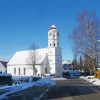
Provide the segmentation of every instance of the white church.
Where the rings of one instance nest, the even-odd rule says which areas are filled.
[[[39,58],[35,64],[35,69],[36,67],[37,71],[35,74],[39,76],[41,76],[45,74],[52,74],[58,77],[61,76],[62,72],[62,51],[59,44],[59,33],[55,25],[52,25],[49,30],[48,33],[48,46],[47,48],[37,49],[35,50],[38,56],[38,58]],[[28,62],[29,56],[29,54],[33,52],[34,50],[26,50],[24,51],[20,51],[16,52],[12,58],[10,60],[7,65],[7,73],[11,73],[14,76],[29,76],[33,75],[34,72],[32,68],[32,64],[30,61],[30,63]]]

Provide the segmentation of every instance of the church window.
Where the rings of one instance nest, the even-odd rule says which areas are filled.
[[[26,69],[24,67],[24,76],[26,73]]]
[[[51,54],[52,54],[51,50],[50,53]]]
[[[52,62],[51,58],[50,61],[51,62]]]
[[[50,46],[52,46],[51,43]]]
[[[45,73],[47,73],[47,68],[45,68]]]
[[[49,36],[53,35],[51,34],[53,33],[49,33]]]
[[[21,70],[19,67],[19,76],[21,73],[20,74]]]
[[[14,74],[16,74],[16,68],[14,68]]]

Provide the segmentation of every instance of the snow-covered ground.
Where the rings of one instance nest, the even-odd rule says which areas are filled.
[[[65,78],[61,77],[59,78],[51,78],[51,80],[68,80]]]
[[[100,86],[100,79],[98,79],[93,76],[88,76],[86,77],[82,76],[79,78],[81,78],[89,82],[94,85],[99,86]]]
[[[0,96],[0,100],[4,100],[5,99],[6,100],[7,95],[11,94],[15,92],[17,92],[21,90],[23,90],[30,87],[35,86],[44,86],[45,85],[49,87],[47,88],[49,88],[55,85],[55,82],[53,81],[49,78],[45,78],[43,79],[36,81],[38,82],[33,82],[23,83],[19,85],[11,86],[4,87],[0,87],[1,95]]]

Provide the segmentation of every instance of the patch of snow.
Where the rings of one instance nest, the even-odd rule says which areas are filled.
[[[12,77],[13,83],[13,84],[17,85],[15,84],[20,84],[25,83],[30,81],[29,78],[30,80],[30,76],[14,76]]]
[[[8,85],[5,86],[1,85],[0,87],[0,91],[1,89],[5,89],[11,87],[13,86],[6,86]]]
[[[79,77],[89,82],[94,85],[99,86],[100,86],[100,79],[98,79],[93,76],[86,76],[88,77],[81,76],[83,77]]]
[[[61,78],[63,77],[59,78],[53,78],[50,80],[66,80],[66,78]]]
[[[94,80],[93,84],[99,86],[100,86],[100,80],[99,79],[95,81]]]
[[[37,84],[41,85],[39,86],[48,85],[46,86],[51,87],[55,85],[55,82],[53,80],[52,81],[50,77],[46,77],[42,79],[37,81]]]
[[[24,83],[19,85],[6,87],[3,88],[3,86],[1,90],[5,91],[9,91],[5,93],[1,95],[0,96],[0,100],[6,99],[8,94],[13,94],[11,93],[17,92],[21,90],[23,90],[30,87],[35,86],[42,86],[47,85],[49,88],[55,85],[55,82],[50,79],[52,78],[45,78],[41,79],[36,82],[32,82]]]

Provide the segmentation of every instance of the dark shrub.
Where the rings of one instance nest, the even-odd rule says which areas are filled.
[[[42,78],[40,77],[32,77],[32,81],[35,82],[33,81],[37,81]]]
[[[5,84],[9,85],[12,85],[13,81],[12,80],[12,76],[11,75],[3,74],[1,75],[0,76],[0,85],[7,85]]]

